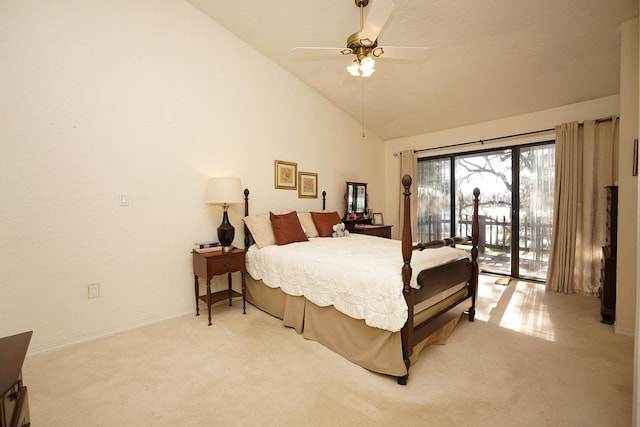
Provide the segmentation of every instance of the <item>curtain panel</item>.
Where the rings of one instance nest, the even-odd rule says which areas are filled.
[[[613,162],[616,116],[609,120],[586,120],[582,126],[577,122],[566,123],[556,126],[555,190],[553,228],[549,264],[545,288],[557,292],[597,295],[599,287],[601,256],[601,249],[605,243],[606,211],[606,186],[613,185]]]

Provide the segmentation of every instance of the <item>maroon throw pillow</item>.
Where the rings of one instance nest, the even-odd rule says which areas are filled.
[[[308,239],[302,228],[296,211],[294,211],[289,213],[280,215],[270,212],[270,219],[277,246],[278,245],[285,245],[290,243],[308,241]]]
[[[311,212],[311,215],[320,237],[331,237],[333,232],[333,226],[342,222],[341,218],[336,211],[331,212]]]

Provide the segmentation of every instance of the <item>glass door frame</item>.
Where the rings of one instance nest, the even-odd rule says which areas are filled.
[[[510,265],[510,273],[511,277],[519,278],[520,276],[520,205],[520,157],[522,149],[546,145],[555,144],[555,140],[547,140],[532,143],[509,146],[504,146],[464,152],[459,152],[418,158],[418,162],[430,160],[439,160],[448,159],[450,163],[450,225],[452,232],[456,230],[457,224],[455,200],[455,195],[457,190],[455,168],[455,163],[456,157],[480,155],[495,152],[507,150],[511,150],[511,154],[512,180],[511,185],[512,189],[511,194],[511,216],[510,220],[511,224]],[[532,277],[526,277],[527,280],[544,281],[544,279],[539,279]],[[499,274],[506,275],[506,273],[501,273],[489,272],[492,274]],[[482,187],[481,189],[480,199],[482,203]]]

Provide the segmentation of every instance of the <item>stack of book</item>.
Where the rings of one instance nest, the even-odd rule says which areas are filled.
[[[195,252],[202,253],[218,251],[222,251],[222,245],[217,241],[206,241],[208,242],[204,242],[194,243],[193,249]]]

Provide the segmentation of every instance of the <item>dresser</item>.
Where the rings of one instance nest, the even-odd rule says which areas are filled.
[[[602,248],[601,281],[600,297],[601,299],[601,311],[602,323],[613,324],[615,320],[616,290],[616,270],[618,218],[618,186],[606,186],[607,195],[605,244]]]
[[[360,218],[351,220],[346,218],[345,217],[342,221],[345,225],[345,229],[350,232],[353,232],[354,228],[358,226],[365,225],[371,225],[372,223],[372,219],[370,218]]]
[[[25,427],[30,425],[30,421],[27,392],[27,387],[23,384],[21,371],[32,334],[32,330],[21,334],[0,338],[0,427],[9,427],[18,426]]]
[[[350,233],[363,234],[380,237],[391,239],[391,231],[392,225],[381,225],[359,224],[361,225],[356,225],[350,230]]]

